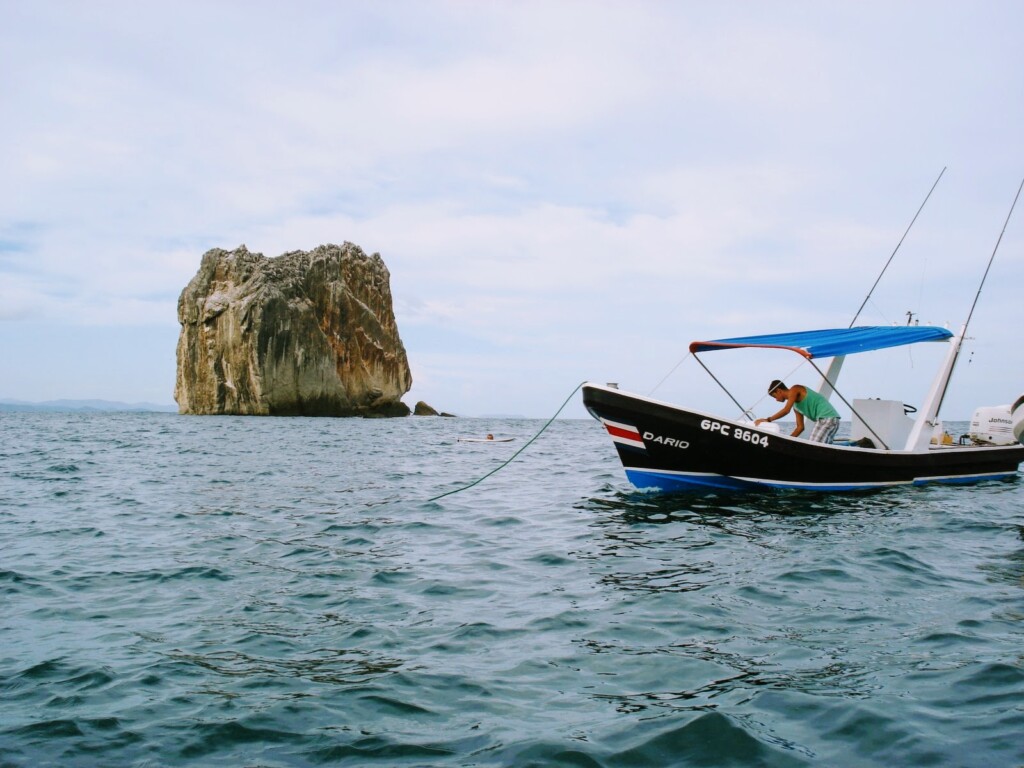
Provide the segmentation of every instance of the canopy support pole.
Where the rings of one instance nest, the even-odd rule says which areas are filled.
[[[817,391],[828,401],[835,390],[835,385],[846,358],[845,354],[833,358],[830,364],[826,375],[824,375]]]
[[[965,337],[967,328],[966,323],[957,335],[953,338],[945,361],[924,401],[914,425],[907,440],[906,449],[910,451],[921,450],[927,447],[931,435],[926,432],[926,428],[932,429],[939,424],[938,413],[958,356]]]
[[[719,386],[740,410],[741,414],[753,420],[753,414],[744,408],[729,391],[700,359],[698,355],[694,353],[693,357],[704,369],[708,374]]]

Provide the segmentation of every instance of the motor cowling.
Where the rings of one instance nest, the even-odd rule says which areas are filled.
[[[975,410],[970,423],[969,438],[977,444],[998,445],[1013,445],[1018,439],[1014,436],[1013,423],[1011,417],[1011,405],[1005,405],[980,407]]]

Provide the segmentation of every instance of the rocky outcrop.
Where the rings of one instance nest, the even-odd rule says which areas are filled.
[[[178,345],[175,396],[181,414],[213,414],[351,416],[406,416],[411,411],[400,399],[412,386],[412,376],[394,317],[388,271],[379,254],[367,255],[357,246],[346,242],[343,246],[323,245],[309,252],[295,251],[270,259],[241,247],[231,252],[216,248],[204,254],[198,271],[178,299],[178,317],[181,329]]]
[[[447,412],[439,412],[424,401],[418,401],[413,408],[413,416],[430,416],[451,417],[455,417],[455,415]]]

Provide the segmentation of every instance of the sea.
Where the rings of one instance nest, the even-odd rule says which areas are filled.
[[[924,486],[861,494],[668,495],[637,491],[627,481],[610,442],[596,421],[413,417],[398,419],[199,417],[164,413],[0,413],[0,766],[241,766],[254,768],[322,766],[1024,766],[1024,482],[1019,478],[964,487]],[[490,433],[509,442],[459,442]]]

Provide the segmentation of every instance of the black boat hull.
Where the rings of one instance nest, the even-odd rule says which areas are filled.
[[[614,443],[627,476],[636,487],[672,491],[710,489],[809,489],[827,491],[849,491],[928,483],[969,483],[981,480],[1015,477],[1024,458],[1024,446],[935,446],[923,452],[880,450],[816,443],[758,429],[751,424],[732,421],[594,384],[583,385],[583,402],[588,411],[605,426]]]

